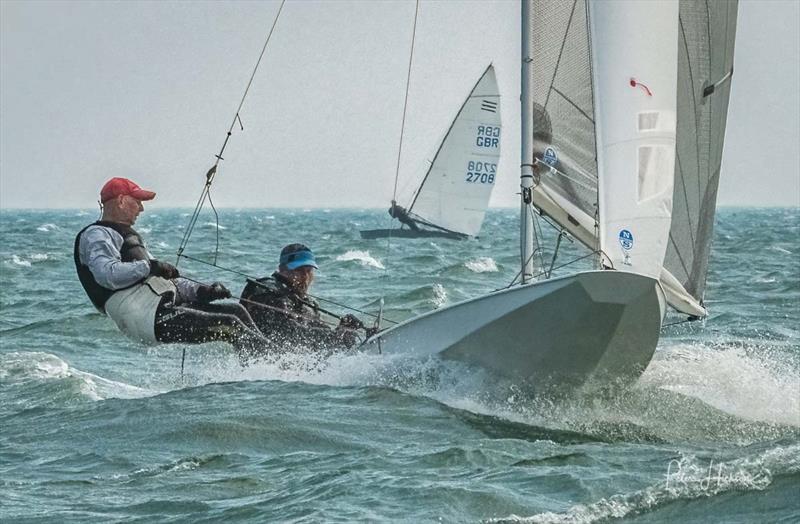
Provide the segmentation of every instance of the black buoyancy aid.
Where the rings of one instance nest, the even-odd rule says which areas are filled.
[[[74,260],[79,279],[86,293],[98,311],[105,314],[104,306],[106,302],[116,290],[111,290],[100,285],[95,279],[88,266],[82,263],[80,259],[80,242],[81,236],[89,227],[100,226],[112,229],[120,234],[124,240],[120,250],[122,262],[130,262],[140,260],[150,260],[141,236],[130,226],[108,221],[98,221],[85,227],[77,234],[74,244]]]

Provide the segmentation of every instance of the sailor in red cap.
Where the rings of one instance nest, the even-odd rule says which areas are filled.
[[[112,318],[121,331],[135,339],[147,342],[203,342],[223,339],[239,346],[261,343],[263,338],[246,310],[238,304],[210,304],[214,300],[230,298],[230,292],[220,283],[206,285],[180,277],[178,270],[172,264],[154,259],[146,249],[143,239],[132,227],[144,208],[142,202],[152,200],[157,195],[126,178],[111,178],[101,189],[102,218],[78,232],[74,245],[74,260],[80,281],[89,298],[98,310]]]

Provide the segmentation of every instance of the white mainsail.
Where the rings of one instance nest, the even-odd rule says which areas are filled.
[[[411,215],[437,227],[465,235],[476,236],[480,231],[491,194],[497,180],[500,151],[501,121],[499,92],[493,66],[489,65],[463,104],[446,135],[408,210]]]

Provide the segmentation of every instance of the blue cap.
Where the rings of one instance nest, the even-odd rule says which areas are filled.
[[[310,266],[318,269],[313,252],[306,246],[302,244],[291,244],[284,247],[280,254],[279,266],[286,266],[288,269],[293,270],[303,266]]]

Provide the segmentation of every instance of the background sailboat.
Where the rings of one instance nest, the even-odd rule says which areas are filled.
[[[361,236],[366,239],[379,238],[390,236],[403,238],[431,237],[465,238],[479,233],[497,177],[500,152],[501,119],[499,91],[493,66],[489,65],[463,103],[440,145],[430,166],[407,208],[402,207],[393,202],[389,213],[401,221],[400,229],[361,230]]]
[[[736,17],[736,2],[706,0],[660,1],[641,3],[526,1],[522,3],[521,219],[522,285],[437,310],[397,325],[370,340],[381,352],[412,352],[465,360],[514,378],[577,384],[598,381],[634,379],[645,369],[656,347],[667,301],[680,312],[703,315],[700,281],[704,282],[729,91]],[[599,269],[533,283],[533,260],[540,249],[534,242],[533,212],[549,216],[562,231],[570,233],[591,249]],[[680,202],[674,195],[696,180],[701,196]],[[678,263],[682,269],[683,282],[669,276]],[[691,269],[681,257],[692,254]],[[686,171],[687,159],[697,166]]]

